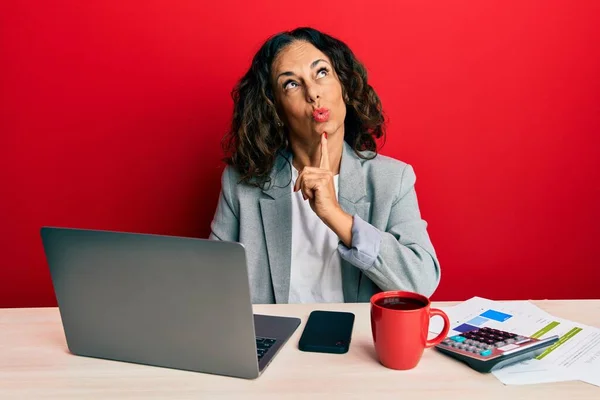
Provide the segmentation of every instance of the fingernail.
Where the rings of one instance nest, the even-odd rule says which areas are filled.
[[[324,136],[326,140],[328,137],[328,136],[327,132],[324,132]]]

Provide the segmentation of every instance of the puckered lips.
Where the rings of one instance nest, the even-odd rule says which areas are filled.
[[[312,114],[313,120],[320,123],[325,122],[329,120],[329,113],[330,115],[329,109],[323,107],[321,108],[315,109]]]

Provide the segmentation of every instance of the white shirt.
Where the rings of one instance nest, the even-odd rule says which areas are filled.
[[[298,172],[292,165],[292,197],[291,201],[292,219],[291,268],[289,303],[311,303],[344,302],[341,274],[341,258],[337,249],[339,240],[336,234],[328,227],[322,221],[311,208],[308,200],[304,200],[301,191],[293,193],[293,187],[298,176]],[[334,178],[335,193],[338,194],[338,174]]]

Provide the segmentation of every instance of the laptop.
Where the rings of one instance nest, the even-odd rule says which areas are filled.
[[[75,355],[251,379],[259,377],[300,324],[300,318],[259,315],[253,315],[244,245],[239,243],[159,235],[53,227],[42,227],[41,236],[61,317],[68,348]]]

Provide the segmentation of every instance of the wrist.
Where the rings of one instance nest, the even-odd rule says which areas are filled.
[[[337,207],[333,212],[327,213],[325,217],[322,220],[330,229],[336,233],[338,237],[342,240],[347,247],[351,247],[352,233],[353,220],[353,216],[345,212],[341,207]]]
[[[326,225],[330,227],[335,224],[341,220],[351,216],[338,206],[338,207],[333,208],[331,211],[324,213],[323,217],[321,218]]]

